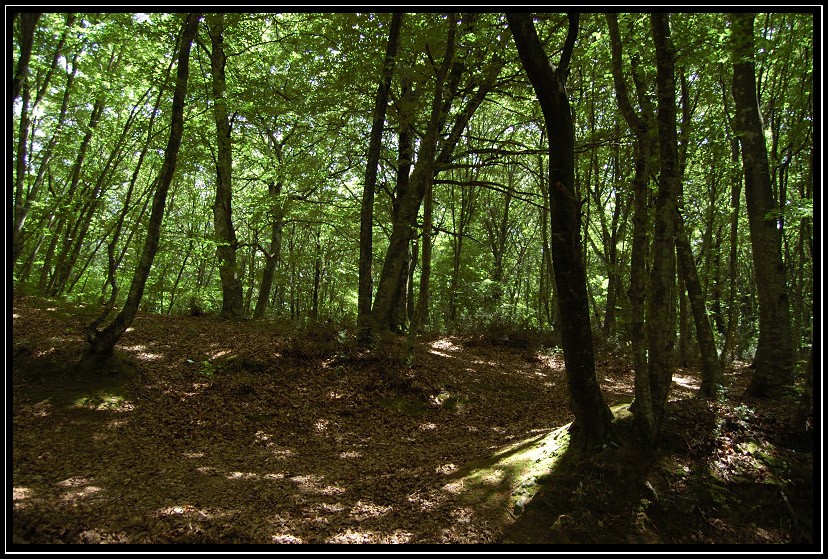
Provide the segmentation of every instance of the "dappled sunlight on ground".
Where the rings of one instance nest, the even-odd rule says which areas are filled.
[[[163,356],[157,353],[151,353],[147,350],[147,346],[142,344],[136,344],[138,345],[126,346],[122,346],[125,350],[129,352],[132,356],[141,361],[151,361],[161,359]]]
[[[72,503],[76,501],[94,496],[98,496],[97,494],[102,491],[101,487],[89,484],[89,480],[82,478],[71,478],[57,484],[59,486],[69,488],[73,488],[63,493],[61,497],[62,500]]]
[[[673,381],[669,396],[669,401],[675,401],[694,396],[697,392],[700,386],[700,380],[695,372],[684,369],[677,368],[673,374]]]
[[[446,357],[455,357],[453,354],[460,352],[462,348],[449,339],[442,338],[434,341],[428,344],[431,349],[430,353]]]
[[[286,351],[287,336],[278,334],[266,323],[141,316],[119,347],[138,359],[139,378],[118,380],[118,387],[81,385],[60,367],[84,350],[83,334],[68,313],[15,308],[16,362],[44,372],[31,378],[14,369],[13,495],[15,530],[25,541],[59,543],[495,543],[504,529],[541,500],[537,492],[548,473],[557,467],[568,435],[563,426],[571,420],[562,356],[501,347],[465,345],[454,337],[425,342],[408,362],[402,337],[390,352],[376,353],[343,345],[317,357]],[[755,435],[756,444],[736,436],[728,443],[723,430],[720,448],[706,468],[721,477],[738,472],[755,475],[775,449]],[[610,354],[597,363],[598,378],[610,406],[631,400],[632,376],[629,364]],[[685,368],[674,377],[673,394],[692,394],[698,387],[697,372]],[[746,407],[720,426],[725,429],[760,417]],[[750,372],[726,372],[725,379],[735,390]],[[590,527],[599,533],[597,521],[612,522],[597,506]],[[543,520],[543,534],[548,533],[555,518]],[[70,342],[52,340],[63,331]],[[695,466],[680,478],[698,474]],[[140,353],[159,357],[141,361]],[[36,353],[51,351],[37,362]]]
[[[13,501],[13,506],[15,510],[27,506],[26,500],[32,497],[34,492],[31,488],[25,487],[14,486],[12,491]]]

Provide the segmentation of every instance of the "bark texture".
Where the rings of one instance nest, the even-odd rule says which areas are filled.
[[[579,18],[577,14],[570,14],[570,26],[559,67],[551,64],[536,33],[530,14],[508,13],[507,18],[521,60],[542,108],[549,138],[549,177],[551,210],[550,243],[557,290],[562,343],[572,411],[576,417],[572,435],[575,449],[588,452],[603,448],[615,438],[611,424],[612,413],[604,400],[596,376],[585,271],[580,242],[581,210],[574,188],[574,127],[565,83],[569,60],[577,35]]]
[[[217,147],[216,166],[216,194],[213,208],[214,220],[214,227],[217,243],[216,251],[222,288],[222,306],[220,314],[222,318],[236,318],[244,315],[244,303],[242,286],[236,260],[236,253],[238,244],[232,219],[232,156],[231,127],[227,102],[225,95],[226,89],[225,67],[227,58],[224,48],[224,14],[208,16],[209,31],[212,48],[210,53],[212,82],[213,111],[216,128]]]
[[[781,250],[781,209],[773,193],[763,124],[756,89],[754,42],[754,13],[735,13],[730,16],[732,28],[733,64],[733,96],[735,104],[734,128],[741,146],[745,193],[759,308],[759,337],[755,359],[755,368],[748,393],[760,396],[792,383],[794,353],[785,270]]]

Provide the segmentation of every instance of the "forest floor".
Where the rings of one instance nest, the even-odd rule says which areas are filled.
[[[751,370],[737,362],[725,373],[726,399],[714,403],[695,398],[700,374],[694,369],[676,370],[665,433],[655,454],[645,457],[623,445],[589,458],[571,457],[566,449],[570,416],[563,362],[560,353],[493,345],[474,338],[440,337],[419,341],[413,358],[407,357],[404,340],[385,340],[372,351],[361,351],[332,323],[296,330],[274,321],[224,321],[214,317],[167,317],[139,314],[118,347],[134,367],[132,374],[78,375],[73,368],[85,347],[82,327],[94,318],[96,309],[22,297],[14,301],[11,348],[13,378],[7,378],[7,415],[11,415],[12,533],[6,543],[245,544],[293,543],[534,544],[814,544],[814,493],[813,444],[791,435],[788,425],[797,395],[771,401],[742,398]],[[628,358],[603,349],[597,356],[598,378],[621,428],[632,396],[632,373]]]

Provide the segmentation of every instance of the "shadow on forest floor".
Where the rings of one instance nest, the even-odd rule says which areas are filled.
[[[624,446],[584,460],[567,455],[569,413],[563,364],[560,354],[465,344],[460,338],[443,337],[421,342],[413,359],[406,355],[403,340],[386,340],[369,353],[353,349],[345,332],[334,325],[297,331],[269,321],[228,322],[211,317],[139,316],[118,347],[138,368],[136,377],[75,378],[71,367],[84,350],[82,328],[95,311],[23,298],[13,308],[12,365],[12,543],[241,544],[297,543],[682,544],[812,543],[813,539],[813,451],[786,440],[790,402],[740,399],[750,371],[741,366],[727,372],[728,396],[721,404],[693,399],[699,373],[691,369],[678,370],[671,395],[670,420],[657,454],[645,457]],[[632,390],[632,370],[624,357],[604,352],[598,359],[599,381],[623,431]]]

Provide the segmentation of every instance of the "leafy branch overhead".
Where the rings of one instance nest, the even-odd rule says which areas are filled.
[[[257,383],[257,374],[280,369],[285,359],[348,376],[359,368],[335,364],[351,358],[375,363],[377,377],[348,389],[368,400],[379,390],[389,409],[424,414],[432,400],[467,410],[478,396],[420,374],[435,354],[450,360],[456,341],[521,349],[530,363],[554,353],[560,358],[554,424],[531,428],[555,430],[567,415],[567,435],[539,439],[471,475],[451,460],[438,466],[474,487],[545,475],[517,464],[530,456],[551,467],[560,444],[587,461],[658,451],[671,436],[675,393],[688,370],[698,376],[698,407],[681,412],[715,419],[737,370],[744,398],[788,405],[790,430],[806,439],[812,427],[814,319],[814,137],[814,12],[433,12],[11,12],[10,16],[10,266],[14,304],[76,309],[81,345],[62,354],[73,380],[138,375],[162,355],[176,356],[167,372],[188,377],[197,393],[233,377],[232,395],[253,400],[279,385]],[[244,355],[196,346],[166,354],[165,344],[179,343],[176,320],[205,322],[215,344],[232,335],[283,332],[278,341],[254,335]],[[256,422],[282,406],[322,433],[338,432],[335,417],[310,418],[300,403],[311,386],[295,383],[296,398],[255,406]],[[602,367],[608,353],[623,362],[628,410],[620,410]],[[47,348],[17,341],[16,357],[39,359],[58,350],[61,334],[39,331]],[[79,409],[117,408],[122,400],[93,392]],[[284,474],[309,491],[338,487],[292,471]],[[389,513],[373,500],[349,503],[356,516]],[[508,388],[514,368],[511,354],[492,358]],[[507,509],[523,511],[538,483],[529,482]],[[637,507],[635,525],[653,534],[650,509]],[[163,514],[218,514],[185,502]],[[550,524],[572,536],[572,520],[564,512]],[[152,321],[154,342],[130,343]],[[664,488],[642,478],[649,503]],[[398,392],[419,394],[417,402],[395,400]],[[148,383],[143,394],[152,402],[159,387]],[[701,505],[694,514],[705,523],[711,510]],[[791,514],[790,538],[803,524]],[[758,456],[753,437],[741,447]],[[465,355],[465,365],[486,357]]]

